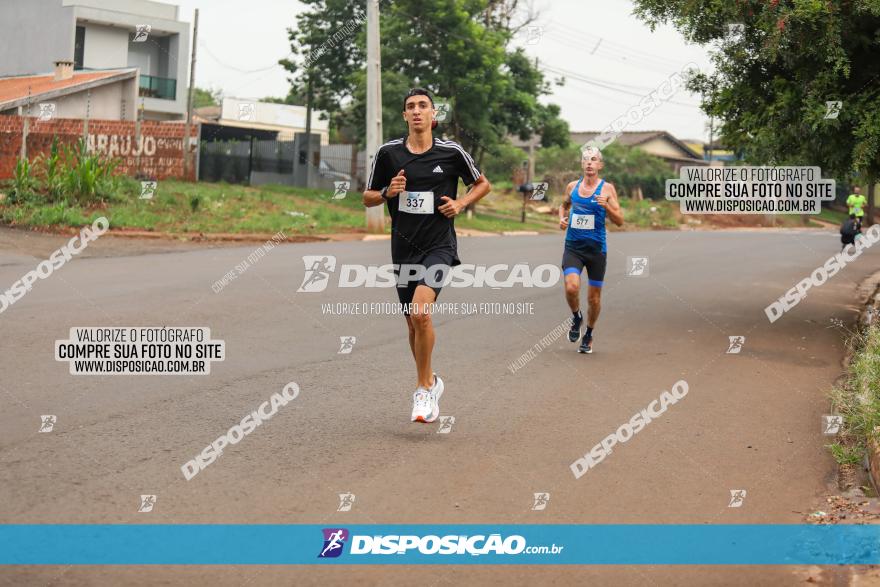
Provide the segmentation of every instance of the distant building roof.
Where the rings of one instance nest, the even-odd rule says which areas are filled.
[[[194,121],[202,123],[202,138],[206,140],[245,140],[251,138],[262,140],[292,140],[294,135],[305,131],[307,107],[302,106],[233,98],[223,98],[221,104],[196,108],[194,112]],[[329,119],[321,120],[322,111],[312,110],[311,132],[321,136],[322,144],[329,144]]]
[[[681,158],[688,159],[702,159],[702,154],[695,151],[689,146],[666,131],[660,130],[652,131],[625,131],[621,132],[617,139],[621,144],[628,146],[638,146],[656,138],[661,138],[666,140],[676,146],[681,152]],[[603,133],[600,131],[579,131],[569,133],[573,142],[580,143],[585,143]]]
[[[194,110],[194,120],[201,122],[216,122],[220,119],[221,111],[221,107],[218,105],[213,105],[211,106],[207,106],[196,108]]]
[[[129,78],[137,78],[137,68],[126,68],[124,69],[75,71],[70,78],[56,81],[54,73],[27,75],[7,77],[0,77],[0,110],[5,110],[52,99],[84,91],[91,88],[105,85]]]

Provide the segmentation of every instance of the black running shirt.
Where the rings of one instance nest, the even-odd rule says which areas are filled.
[[[460,264],[457,254],[457,242],[454,227],[454,220],[445,216],[437,209],[446,202],[440,198],[446,196],[455,200],[459,177],[469,186],[482,176],[471,156],[456,142],[434,138],[432,147],[424,153],[414,155],[406,146],[406,137],[388,142],[381,146],[375,158],[367,183],[369,190],[379,190],[390,185],[392,179],[403,168],[406,179],[406,191],[388,200],[387,205],[392,224],[391,238],[392,262],[398,264],[408,263],[417,264],[431,251],[445,250],[451,253],[454,260],[452,265]]]

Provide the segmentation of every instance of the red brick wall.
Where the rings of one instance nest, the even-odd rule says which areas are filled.
[[[90,120],[88,124],[88,147],[90,151],[100,153],[120,161],[118,172],[133,176],[141,174],[161,179],[183,177],[183,141],[185,124],[148,121],[141,122],[139,139],[135,133],[135,121]],[[55,136],[61,144],[75,144],[83,135],[84,121],[77,119],[55,119],[42,122],[31,116],[27,144],[27,155],[32,161],[37,155],[48,153]],[[23,117],[15,116],[0,116],[0,179],[11,179],[21,148]],[[194,124],[191,129],[191,136],[198,137],[198,126]],[[195,180],[195,168],[188,172],[188,179]]]

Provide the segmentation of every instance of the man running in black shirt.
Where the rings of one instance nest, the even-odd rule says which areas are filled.
[[[412,422],[434,422],[439,414],[439,400],[444,390],[443,381],[432,371],[431,358],[435,337],[429,308],[440,293],[440,284],[453,267],[461,263],[458,257],[454,218],[469,205],[476,202],[490,192],[490,184],[477,168],[472,158],[458,143],[433,138],[432,131],[436,111],[430,94],[425,89],[413,89],[404,97],[403,116],[408,126],[408,136],[382,144],[374,159],[364,194],[364,204],[368,207],[386,204],[391,218],[391,250],[398,277],[397,291],[408,324],[410,345],[417,369],[417,388],[413,398]],[[471,188],[461,199],[456,197],[459,177]]]

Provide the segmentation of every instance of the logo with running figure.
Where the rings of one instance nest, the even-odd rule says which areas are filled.
[[[255,111],[256,103],[241,103],[238,105],[239,107],[238,119],[241,121],[253,121],[255,117]]]
[[[338,494],[340,502],[337,511],[340,512],[347,512],[351,510],[356,499],[356,496],[352,493],[345,493],[341,494]]]
[[[351,353],[356,342],[356,337],[352,336],[344,336],[340,338],[340,348],[337,354],[349,354]]]
[[[745,25],[742,23],[729,23],[727,26],[726,40],[730,42],[735,42],[742,38],[744,34],[745,30]]]
[[[328,255],[326,256],[307,256],[302,257],[305,269],[305,275],[302,283],[297,292],[315,293],[324,291],[329,283],[330,274],[334,272],[336,267],[336,257]]]
[[[342,554],[345,542],[349,539],[349,531],[344,528],[327,528],[322,529],[323,537],[323,547],[317,558],[337,558]]]
[[[742,507],[745,498],[748,490],[734,489],[730,489],[730,500],[727,508],[737,508]]]
[[[52,119],[55,115],[56,111],[56,103],[40,103],[39,106],[40,112],[39,110],[38,121],[48,121]]]
[[[132,42],[146,42],[152,29],[151,25],[147,24],[140,24],[136,26],[136,31],[133,38],[132,37]]]
[[[442,122],[446,121],[451,109],[450,104],[446,102],[438,102],[435,107],[437,113],[434,119],[438,122]]]
[[[141,503],[137,511],[140,513],[148,513],[152,511],[155,505],[157,497],[156,495],[141,495]]]
[[[842,106],[842,101],[826,101],[826,111],[824,117],[826,119],[837,119],[841,110]]]
[[[526,30],[526,34],[527,32],[525,43],[529,45],[534,45],[538,44],[541,40],[543,35],[543,27],[539,26],[529,26]]]
[[[534,501],[531,507],[531,510],[536,511],[540,511],[545,510],[549,502],[550,497],[549,493],[543,492],[545,493],[534,493]]]
[[[441,416],[440,419],[440,426],[437,431],[438,434],[446,434],[450,433],[455,422],[455,416]]]
[[[141,181],[141,190],[140,199],[152,199],[154,196],[157,189],[158,181]]]
[[[332,199],[343,199],[347,196],[347,192],[350,188],[350,181],[334,181],[334,194]]]
[[[828,436],[835,435],[839,432],[840,428],[843,423],[843,419],[842,415],[823,415],[823,434]]]
[[[627,257],[627,268],[626,275],[636,277],[644,277],[648,275],[648,257]]]
[[[549,182],[542,182],[534,184],[534,190],[531,196],[530,200],[542,200],[544,199],[549,186]]]
[[[729,346],[726,352],[728,354],[739,354],[743,347],[745,340],[745,336],[729,336]]]
[[[53,430],[54,426],[57,421],[57,417],[54,415],[41,415],[41,424],[38,432],[41,433],[51,432]]]

